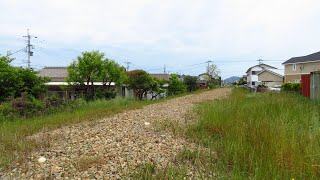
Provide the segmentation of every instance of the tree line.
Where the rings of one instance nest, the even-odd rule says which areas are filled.
[[[169,80],[163,80],[153,77],[144,70],[138,70],[128,71],[114,60],[105,57],[105,54],[98,51],[82,52],[67,68],[68,74],[66,81],[71,86],[81,87],[85,90],[84,97],[87,101],[98,99],[108,99],[116,97],[116,87],[126,86],[128,89],[132,89],[137,99],[142,100],[148,92],[151,96],[151,101],[160,95],[176,95],[197,90],[198,88],[197,77],[191,76],[186,76],[182,77],[176,74],[171,74]],[[48,88],[45,84],[51,80],[46,77],[41,77],[37,76],[38,71],[31,69],[27,69],[15,67],[10,64],[14,59],[7,56],[1,56],[0,61],[0,115],[10,116],[16,114],[23,116],[31,115],[38,111],[48,111],[56,106],[60,106],[65,103],[55,95],[50,96],[46,93]],[[102,83],[102,86],[95,86],[95,82]]]

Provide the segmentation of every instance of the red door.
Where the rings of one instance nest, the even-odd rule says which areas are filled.
[[[302,95],[306,97],[310,97],[310,74],[304,74],[306,75],[301,75],[302,89]]]

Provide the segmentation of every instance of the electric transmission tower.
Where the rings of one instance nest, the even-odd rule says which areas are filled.
[[[31,44],[31,38],[38,38],[35,36],[30,35],[29,30],[28,28],[27,30],[27,35],[22,37],[28,38],[27,39],[27,44],[26,49],[25,53],[26,52],[28,57],[27,64],[27,68],[30,68],[31,62],[30,58],[31,58],[32,55],[33,57],[33,53],[32,49],[34,49],[34,45]]]

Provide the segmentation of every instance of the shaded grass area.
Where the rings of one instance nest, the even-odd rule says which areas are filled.
[[[103,100],[99,100],[87,103],[82,103],[81,106],[73,108],[67,108],[64,110],[48,115],[24,119],[20,119],[13,121],[6,121],[0,122],[0,169],[5,168],[10,164],[15,161],[23,160],[32,150],[45,146],[49,146],[45,141],[40,144],[32,140],[25,139],[26,137],[41,131],[46,131],[58,128],[63,126],[70,125],[86,121],[91,121],[109,116],[127,110],[137,109],[152,103],[151,101],[136,101],[134,100],[117,98],[109,101]]]
[[[166,179],[192,177],[198,179],[269,179],[318,179],[320,173],[320,105],[305,98],[297,95],[284,93],[249,93],[247,90],[238,88],[233,90],[231,96],[227,99],[199,104],[194,111],[197,115],[197,121],[189,125],[182,132],[180,127],[173,127],[174,125],[163,126],[163,130],[172,129],[183,137],[188,138],[194,142],[199,144],[206,152],[196,149],[186,149],[179,154],[166,168],[159,168],[153,164],[147,164],[141,167],[133,177],[143,177],[139,179]],[[194,175],[189,175],[191,170]],[[179,132],[174,130],[179,128]]]
[[[206,103],[198,106],[196,110],[200,117],[199,121],[195,124],[188,128],[186,132],[188,137],[213,150],[217,153],[218,160],[216,166],[219,167],[219,171],[234,177],[239,178],[250,177],[256,179],[287,179],[291,178],[302,179],[317,179],[320,175],[320,124],[319,105],[299,96],[290,94],[280,93],[249,94],[246,90],[240,89],[235,89],[232,95],[229,99],[216,102]]]

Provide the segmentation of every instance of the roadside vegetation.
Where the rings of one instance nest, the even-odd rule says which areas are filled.
[[[79,99],[70,104],[64,108],[47,115],[39,116],[36,117],[15,119],[14,121],[2,121],[0,128],[0,169],[9,165],[10,163],[24,159],[30,152],[45,145],[46,139],[41,143],[25,138],[42,131],[46,131],[58,128],[63,126],[70,125],[86,121],[92,121],[104,118],[123,111],[140,108],[152,102],[148,101],[139,101],[127,99],[117,98],[108,101],[104,100],[99,100],[87,102],[85,100]]]
[[[151,178],[162,177],[174,177],[171,175],[188,175],[190,163],[195,169],[196,177],[203,178],[242,178],[265,179],[317,179],[320,175],[320,157],[319,153],[320,145],[320,124],[319,120],[320,116],[319,111],[320,105],[296,94],[288,93],[250,93],[243,89],[234,89],[232,94],[228,99],[201,104],[196,107],[195,112],[198,116],[198,121],[188,127],[181,135],[194,141],[213,154],[208,157],[208,153],[204,153],[200,150],[189,150],[187,149],[178,156],[180,161],[175,160],[164,170],[160,170],[155,167],[147,165],[137,174]]]

